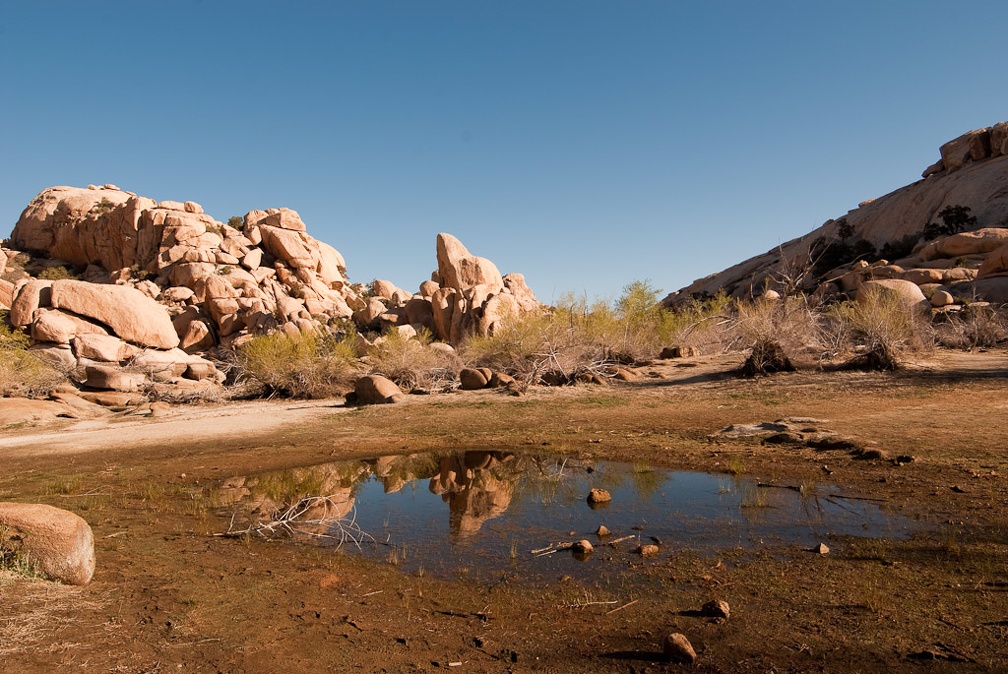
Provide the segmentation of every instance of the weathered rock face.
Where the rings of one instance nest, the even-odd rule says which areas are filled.
[[[810,251],[818,240],[839,240],[841,225],[846,231],[848,241],[864,241],[881,251],[884,246],[920,237],[926,224],[940,221],[939,213],[948,206],[959,205],[969,207],[977,220],[972,230],[930,243],[915,253],[917,267],[921,261],[989,253],[1004,243],[1001,237],[1008,235],[1008,121],[989,128],[970,132],[942,146],[940,160],[925,172],[926,178],[871,201],[835,220],[830,220],[810,233],[725,270],[699,280],[665,298],[664,303],[669,306],[695,294],[712,295],[722,289],[734,296],[741,297],[760,290],[769,282],[810,259]],[[813,290],[821,279],[810,275],[807,290]]]
[[[132,287],[107,284],[97,284],[73,280],[59,280],[53,282],[51,288],[51,302],[53,307],[91,318],[109,326],[122,339],[139,346],[163,349],[170,349],[179,345],[179,338],[166,311],[154,300]]]
[[[455,237],[446,233],[439,233],[436,244],[439,277],[441,286],[459,290],[463,290],[480,285],[486,286],[491,292],[503,289],[504,282],[496,266],[488,259],[471,255],[464,245]]]
[[[408,339],[425,330],[455,345],[471,334],[487,335],[515,316],[541,308],[521,273],[502,276],[492,261],[472,255],[455,236],[440,233],[435,244],[439,268],[416,296],[383,280],[373,282],[371,296],[346,281],[344,259],[336,249],[309,236],[298,213],[289,209],[254,210],[225,224],[212,219],[196,202],[156,201],[108,186],[87,188],[55,187],[44,190],[27,206],[10,237],[14,246],[35,256],[34,268],[61,269],[77,278],[43,281],[19,270],[16,281],[0,284],[0,303],[11,308],[10,321],[33,336],[38,350],[85,386],[131,393],[165,383],[183,386],[183,380],[223,380],[210,361],[190,358],[203,353],[219,359],[254,335],[275,332],[296,336],[327,331],[341,336],[350,317],[359,331],[395,332]],[[9,266],[5,252],[0,263]]]
[[[0,540],[0,545],[28,558],[46,577],[73,585],[84,585],[91,581],[95,567],[95,559],[92,529],[87,522],[77,515],[68,511],[40,504],[0,503],[0,525],[6,533]]]

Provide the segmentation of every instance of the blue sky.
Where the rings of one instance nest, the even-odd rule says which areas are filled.
[[[0,0],[0,236],[7,236],[27,202],[45,186],[112,183],[155,199],[195,200],[220,221],[255,208],[286,206],[298,210],[312,234],[343,252],[352,281],[386,278],[413,291],[435,266],[435,234],[447,230],[506,272],[521,271],[541,300],[550,302],[566,291],[611,298],[636,278],[669,292],[799,235],[869,199],[912,182],[938,157],[937,146],[965,131],[1008,119],[1008,90],[1003,81],[1008,2],[854,2],[441,1],[269,2],[65,2]]]

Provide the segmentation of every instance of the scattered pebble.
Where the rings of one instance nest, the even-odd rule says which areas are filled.
[[[585,539],[573,543],[572,549],[575,554],[580,554],[584,555],[591,554],[593,550],[593,546],[591,542]]]
[[[601,538],[605,537],[610,535],[610,530],[606,527],[604,525],[600,525],[596,531],[596,535]]]
[[[665,639],[663,646],[663,653],[668,660],[674,663],[693,664],[696,659],[696,653],[689,641],[682,633],[670,633]]]
[[[830,548],[821,542],[819,545],[815,547],[812,551],[820,555],[825,555],[830,552]]]
[[[587,498],[588,504],[596,504],[607,503],[612,500],[611,494],[607,490],[596,488],[591,490]]]
[[[661,549],[656,545],[650,544],[642,545],[635,549],[636,553],[644,557],[648,557],[657,555]]]

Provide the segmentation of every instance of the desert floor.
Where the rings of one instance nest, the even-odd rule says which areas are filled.
[[[711,356],[638,368],[640,380],[606,386],[539,388],[517,398],[493,390],[412,397],[397,405],[348,409],[341,400],[248,402],[178,407],[152,418],[125,411],[101,417],[12,423],[0,432],[0,500],[49,503],[79,513],[94,529],[98,565],[92,583],[81,588],[0,575],[0,672],[199,672],[448,671],[469,672],[661,672],[683,668],[662,659],[662,640],[670,631],[685,634],[697,651],[696,672],[1007,671],[1008,649],[1008,351],[974,353],[935,351],[897,373],[802,371],[753,380],[735,378],[736,356]],[[296,539],[218,536],[233,526],[234,509],[220,499],[221,488],[236,477],[302,469],[345,459],[467,450],[562,456],[732,475],[766,491],[824,485],[851,502],[868,501],[890,515],[920,523],[911,537],[834,537],[825,555],[794,544],[742,546],[703,552],[666,540],[655,557],[644,558],[626,549],[606,548],[611,572],[529,579],[506,568],[438,575],[407,568],[396,560]],[[818,444],[799,434],[774,438],[716,436],[729,425],[767,422],[789,417],[844,438],[844,442]],[[720,621],[700,616],[699,607],[714,597],[729,602],[732,616]],[[523,541],[516,554],[526,556],[539,541]]]

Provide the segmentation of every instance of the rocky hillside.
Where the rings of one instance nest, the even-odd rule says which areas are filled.
[[[736,297],[755,296],[769,290],[788,292],[797,289],[829,295],[854,292],[865,279],[906,279],[920,286],[929,299],[939,292],[937,304],[980,299],[1001,302],[1008,300],[1008,121],[990,127],[971,131],[941,146],[939,160],[923,171],[923,179],[884,196],[861,204],[845,215],[830,220],[808,234],[723,271],[701,279],[665,298],[668,307],[693,296],[714,294],[723,290]]]
[[[189,382],[221,382],[224,377],[212,364],[256,335],[278,332],[297,335],[320,331],[360,330],[359,341],[395,329],[409,338],[425,328],[441,340],[455,344],[470,334],[489,334],[506,316],[539,310],[539,303],[519,273],[502,276],[491,260],[473,255],[450,233],[436,236],[437,270],[412,293],[379,279],[367,286],[347,282],[344,258],[335,248],[310,236],[298,213],[287,208],[249,211],[244,217],[218,222],[194,202],[157,201],[107,185],[83,188],[53,187],[42,191],[25,209],[0,254],[0,308],[8,309],[11,326],[29,332],[35,353],[93,389],[138,390],[152,379],[184,386]]]

